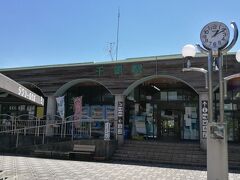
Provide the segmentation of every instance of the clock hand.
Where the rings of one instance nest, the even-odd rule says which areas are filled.
[[[223,32],[227,29],[224,29],[220,31],[219,30],[218,34]]]
[[[222,29],[220,32],[218,29],[212,37],[215,37],[216,35],[221,33],[225,31],[227,29]]]
[[[219,34],[219,30],[217,30],[214,35],[211,36],[214,37],[218,34]]]

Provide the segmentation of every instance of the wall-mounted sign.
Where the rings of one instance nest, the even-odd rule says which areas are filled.
[[[222,123],[212,123],[208,126],[210,126],[210,137],[214,139],[224,139],[225,135],[225,128],[226,124]]]
[[[124,113],[123,108],[123,102],[119,101],[118,104],[117,112],[118,122],[118,130],[117,131],[118,135],[122,135],[123,133],[123,117]]]
[[[11,79],[0,73],[0,90],[1,90],[10,94],[12,94],[12,95],[28,101],[34,104],[42,106],[44,105],[44,101],[43,97],[42,97],[38,95],[21,85],[15,81]]]
[[[208,117],[208,102],[207,100],[203,100],[201,103],[201,107],[202,121],[202,138],[205,139],[207,138],[207,133]]]
[[[115,64],[113,68],[112,69],[113,73],[115,76],[119,76],[125,74],[130,73],[131,72],[132,75],[141,75],[143,72],[143,64],[133,64],[131,65],[131,69],[130,69],[131,71],[129,72],[129,70],[127,71],[125,71],[129,68],[124,68],[124,65],[122,64]],[[96,69],[96,75],[99,76],[99,77],[104,75],[105,70],[109,69],[104,66],[97,66]]]

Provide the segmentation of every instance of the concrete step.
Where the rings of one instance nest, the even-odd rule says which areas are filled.
[[[184,159],[174,159],[174,160],[170,158],[158,159],[152,159],[140,158],[136,158],[130,157],[126,158],[114,156],[112,159],[112,160],[119,161],[133,162],[146,163],[163,164],[167,163],[168,164],[176,164],[196,166],[204,166],[204,167],[206,166],[206,162],[204,161],[196,161],[192,160],[191,162],[191,160],[187,161]]]
[[[228,159],[232,161],[238,161],[240,164],[240,155],[238,154],[229,154]],[[239,153],[240,153],[240,152],[239,151]]]
[[[117,150],[126,151],[132,151],[136,152],[139,151],[144,152],[148,153],[146,152],[159,153],[157,152],[164,153],[174,153],[179,154],[184,153],[184,154],[188,153],[193,154],[206,154],[206,152],[199,149],[193,149],[195,150],[187,149],[180,149],[164,148],[150,148],[134,147],[125,146],[120,148]]]
[[[207,158],[206,151],[200,149],[200,145],[197,143],[177,143],[171,142],[139,141],[127,140],[123,146],[118,148],[113,155],[112,160],[121,161],[127,161],[143,163],[154,163],[159,164],[163,163],[183,165],[201,166],[206,167],[207,162]],[[229,167],[233,169],[240,168],[240,145],[229,145]]]
[[[205,154],[201,152],[191,152],[183,153],[185,152],[179,153],[181,152],[174,152],[176,151],[172,152],[171,151],[167,152],[148,152],[140,151],[124,150],[119,149],[115,151],[115,153],[122,154],[126,154],[134,156],[137,155],[148,155],[163,156],[167,154],[174,156],[189,156],[187,155],[198,157],[202,156],[201,157],[201,158],[206,157],[206,154]]]
[[[233,153],[240,154],[240,145],[229,145],[228,148],[228,153]]]
[[[129,159],[136,160],[142,159],[143,161],[144,162],[149,160],[153,160],[160,163],[163,161],[165,162],[166,161],[170,163],[178,162],[182,161],[187,162],[197,162],[206,163],[206,158],[196,158],[192,156],[172,156],[168,155],[162,156],[149,156],[151,155],[145,156],[140,155],[132,156],[120,154],[117,154],[113,157],[128,161],[127,160]]]
[[[183,149],[181,148],[186,149],[198,149],[201,148],[197,146],[193,146],[185,145],[187,146],[182,146],[175,144],[176,145],[162,144],[157,145],[159,144],[150,145],[152,144],[149,145],[147,144],[140,145],[142,144],[125,144],[126,147],[138,147],[140,146],[144,148],[150,148],[148,147],[155,148],[160,148],[158,149],[162,148],[166,148],[179,149]]]
[[[180,147],[193,147],[191,148],[195,147],[199,148],[200,147],[199,143],[195,143],[194,141],[194,143],[184,142],[167,142],[151,141],[140,141],[129,140],[125,141],[125,143],[126,147],[128,145],[134,145],[149,146],[147,147],[151,146],[151,147],[155,146],[162,147],[160,146],[167,147],[171,147],[175,148]]]
[[[238,161],[239,162],[234,162],[230,161],[229,163],[229,167],[232,169],[238,169],[239,171],[240,167],[240,162]]]

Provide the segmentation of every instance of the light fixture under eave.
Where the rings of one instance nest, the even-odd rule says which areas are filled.
[[[127,96],[127,99],[131,101],[135,102],[137,101],[133,98],[135,97],[129,96]]]
[[[160,89],[154,85],[151,86],[158,91],[160,91]]]

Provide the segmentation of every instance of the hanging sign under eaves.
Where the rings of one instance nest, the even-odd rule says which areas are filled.
[[[40,96],[26,88],[15,81],[0,73],[0,91],[3,91],[25,100],[37,105],[42,106],[44,106],[44,98]]]

